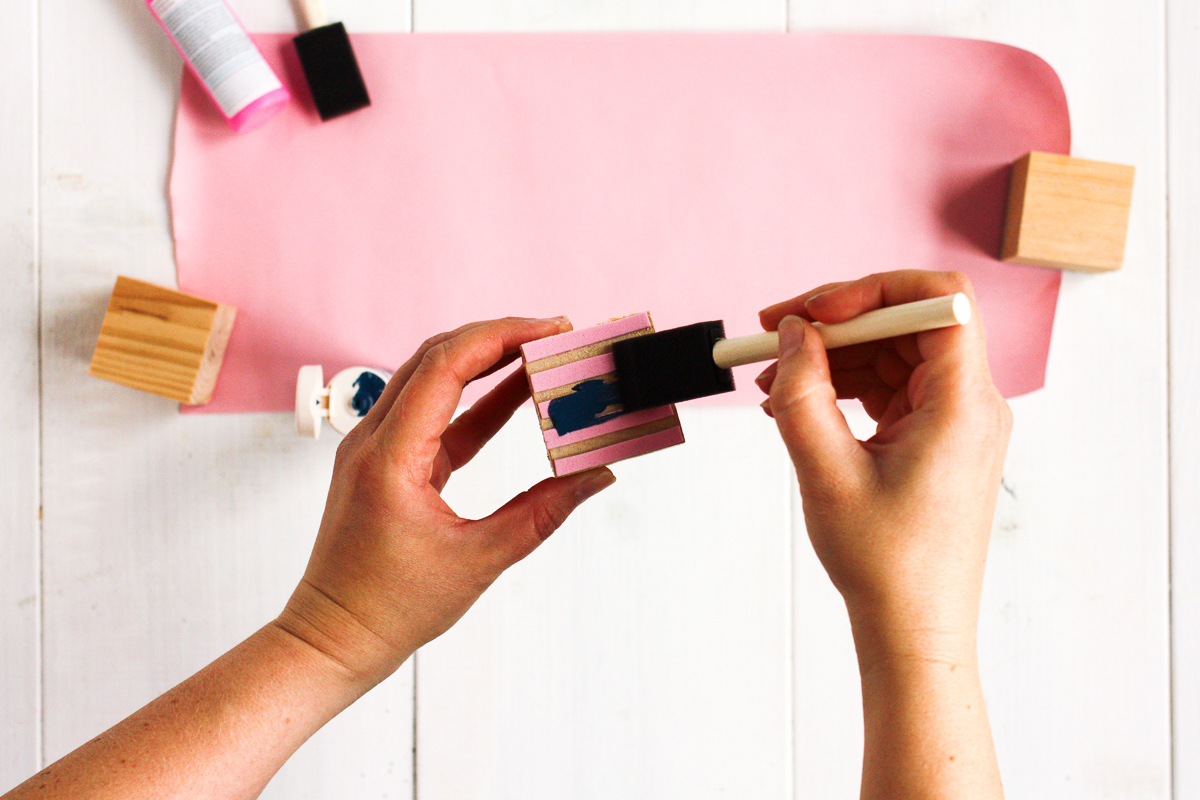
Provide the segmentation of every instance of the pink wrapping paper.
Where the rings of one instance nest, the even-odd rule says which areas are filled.
[[[428,336],[478,318],[569,315],[579,327],[649,308],[659,329],[722,318],[731,337],[758,331],[756,310],[819,284],[897,268],[961,270],[973,280],[988,333],[992,372],[1008,397],[1037,389],[1043,382],[1059,281],[1058,272],[997,262],[1009,163],[1030,150],[1069,151],[1069,123],[1064,93],[1051,67],[1027,52],[994,43],[943,38],[818,34],[365,34],[353,41],[374,105],[324,124],[311,106],[287,35],[255,37],[298,101],[252,135],[233,135],[189,74],[184,75],[170,188],[180,289],[239,307],[238,318],[212,402],[198,411],[291,410],[297,368],[319,362],[329,375],[351,364],[394,369]],[[716,400],[758,400],[748,368],[741,369],[738,392]]]

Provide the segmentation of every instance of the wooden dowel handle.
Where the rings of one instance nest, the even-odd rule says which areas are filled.
[[[779,336],[775,331],[730,339],[719,340],[713,348],[713,361],[722,369],[773,359],[778,356],[779,346]]]
[[[330,22],[322,0],[297,0],[304,23],[304,27],[306,31],[325,26]]]
[[[953,295],[882,308],[868,312],[845,322],[827,325],[815,323],[828,350],[834,348],[966,323],[970,320],[972,312],[971,302],[965,294],[959,293]],[[723,369],[773,359],[778,356],[778,334],[772,332],[719,341],[714,347],[713,358],[718,367]]]

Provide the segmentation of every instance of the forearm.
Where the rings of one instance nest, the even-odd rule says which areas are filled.
[[[333,661],[271,623],[200,672],[13,790],[4,800],[32,798],[158,798],[255,798],[283,763],[308,737],[366,690]]]
[[[968,798],[992,800],[1004,797],[978,670],[973,632],[952,644],[928,649],[897,647],[882,643],[866,624],[854,626],[862,677],[864,728],[863,798]]]

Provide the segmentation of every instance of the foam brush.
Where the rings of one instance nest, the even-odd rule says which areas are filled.
[[[617,383],[624,412],[632,412],[734,390],[732,367],[778,358],[779,333],[773,332],[726,339],[723,321],[708,321],[615,342],[612,348]],[[971,319],[972,305],[966,294],[958,294],[882,308],[868,312],[848,321],[832,324],[815,323],[825,347],[829,349],[967,323]]]
[[[368,93],[346,29],[341,22],[330,23],[321,0],[298,0],[307,30],[293,39],[307,83],[321,119],[325,121],[371,105]]]

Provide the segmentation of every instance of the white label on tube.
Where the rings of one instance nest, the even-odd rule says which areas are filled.
[[[253,101],[274,90],[281,88],[280,82],[223,0],[152,0],[151,6],[227,117],[233,117]]]

